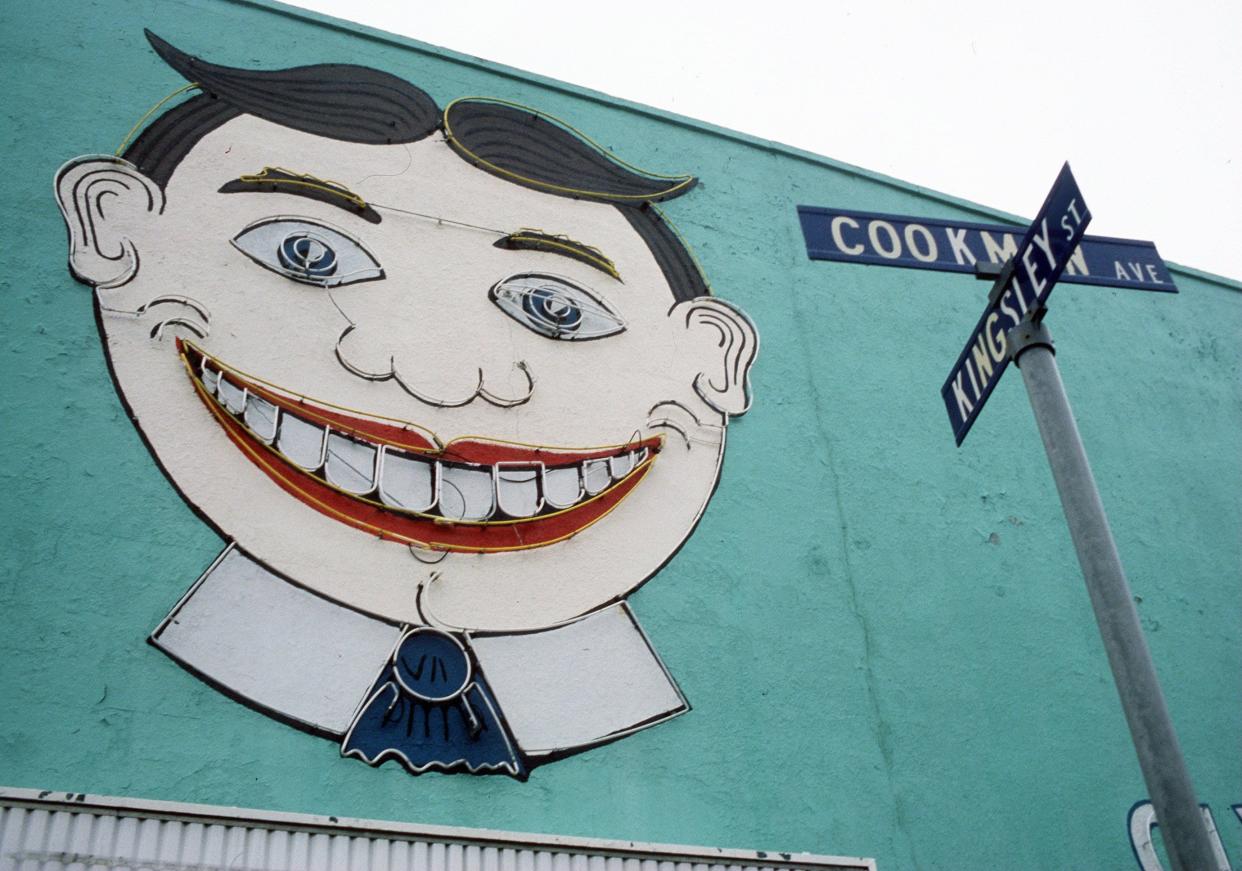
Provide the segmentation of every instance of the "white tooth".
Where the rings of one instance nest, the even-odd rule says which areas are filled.
[[[218,381],[218,397],[226,409],[233,414],[241,414],[244,408],[245,396],[245,390],[233,384],[226,378],[220,377]]]
[[[367,494],[375,488],[378,448],[372,443],[329,431],[327,436],[325,474],[328,481],[341,489],[354,494]]]
[[[611,482],[611,476],[609,470],[609,464],[607,458],[583,461],[582,469],[585,493],[593,496],[601,492],[608,487]]]
[[[495,510],[495,486],[493,468],[485,466],[464,466],[440,464],[440,474],[439,513],[448,520],[484,520],[492,516]]]
[[[295,464],[309,471],[315,471],[323,465],[325,428],[306,422],[291,414],[286,413],[281,416],[277,439],[277,447],[284,456]]]
[[[560,509],[568,508],[577,503],[583,495],[583,489],[578,465],[554,468],[545,468],[543,476],[543,490],[545,501],[553,507]]]
[[[277,428],[278,408],[273,404],[261,398],[247,392],[244,415],[244,421],[255,436],[269,445],[275,437]]]
[[[209,368],[205,360],[202,366],[201,379],[210,394],[215,395],[220,377],[220,373]]]
[[[497,500],[499,508],[511,517],[529,517],[535,515],[543,505],[539,495],[539,483],[541,466],[520,466],[497,463]]]
[[[426,511],[434,504],[436,463],[386,446],[381,459],[381,468],[379,494],[381,501],[390,506],[417,511]]]
[[[627,475],[633,470],[635,463],[635,452],[631,452],[609,458],[609,468],[612,478],[619,481]]]

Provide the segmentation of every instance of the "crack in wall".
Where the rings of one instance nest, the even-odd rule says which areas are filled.
[[[795,330],[812,402],[815,432],[824,445],[827,469],[830,480],[834,506],[839,520],[838,535],[841,560],[850,609],[861,634],[863,650],[863,670],[867,701],[874,723],[872,732],[884,766],[884,773],[894,811],[896,834],[901,841],[900,852],[907,856],[908,867],[919,867],[909,833],[904,805],[894,786],[893,750],[890,730],[882,710],[876,677],[872,664],[875,648],[870,621],[862,605],[849,552],[849,530],[830,430],[826,423],[826,416],[811,360],[810,346],[804,325],[809,321],[799,304],[797,293],[791,295],[795,324]],[[892,853],[899,853],[894,843]]]

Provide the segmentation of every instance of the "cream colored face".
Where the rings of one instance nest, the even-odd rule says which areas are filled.
[[[275,570],[341,603],[388,618],[476,629],[523,629],[553,625],[623,596],[657,571],[691,532],[716,485],[728,414],[746,410],[746,374],[756,342],[752,326],[737,309],[709,297],[677,304],[651,252],[615,206],[538,193],[479,171],[458,157],[439,134],[411,145],[371,146],[325,140],[243,115],[204,137],[181,163],[163,192],[122,161],[79,159],[57,177],[75,272],[97,285],[104,332],[117,383],[163,467],[184,495],[225,535]],[[442,530],[486,513],[488,499],[497,500],[484,524],[557,502],[568,512],[596,491],[625,483],[625,493],[551,543],[530,546],[510,529],[499,552],[452,552],[407,546],[281,483],[262,466],[282,459],[273,426],[287,414],[258,406],[250,417],[237,390],[246,383],[319,410],[342,408],[341,421],[406,421],[412,437],[439,446],[466,439],[568,450],[606,449],[615,459],[560,473],[552,484],[535,473],[436,465],[432,450],[417,471],[437,478]],[[364,440],[329,435],[323,477],[347,498],[384,505],[385,474],[399,492],[412,455],[387,448],[388,466],[358,471],[378,455]],[[272,166],[336,181],[364,199],[383,220],[371,224],[349,209],[278,191],[219,193],[221,185]],[[589,264],[553,252],[496,247],[497,239],[528,227],[594,247],[615,265],[619,279]],[[285,445],[305,460],[307,421],[291,421]],[[229,436],[228,420],[273,442],[256,450]],[[175,338],[190,340],[209,361],[205,386],[200,357],[184,362]],[[636,446],[659,437],[663,446],[643,454]],[[576,502],[568,482],[574,474],[584,487]],[[327,262],[333,270],[327,281],[310,274]]]

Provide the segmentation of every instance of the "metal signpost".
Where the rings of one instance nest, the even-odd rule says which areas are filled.
[[[1042,322],[1047,298],[1058,280],[1071,283],[1177,293],[1171,276],[1152,242],[1083,235],[1091,216],[1066,163],[1037,216],[1018,243],[1015,228],[798,205],[798,214],[810,259],[970,273],[996,279],[986,308],[941,390],[957,444],[961,444],[1011,359],[1019,364],[1054,477],[1144,777],[1174,871],[1198,871],[1215,867],[1212,848],[1162,695],[1129,589],[1054,358],[1051,339]]]
[[[1053,354],[1051,338],[1042,322],[1047,298],[1079,243],[1091,217],[1067,163],[1062,169],[1043,206],[994,283],[987,306],[941,390],[957,444],[961,444],[1011,358],[1020,367],[1054,477],[1150,797],[1174,871],[1207,871],[1215,861],[1180,748],[1162,695],[1129,588]]]

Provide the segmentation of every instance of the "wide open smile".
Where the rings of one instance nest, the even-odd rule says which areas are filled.
[[[646,475],[663,443],[660,436],[592,449],[562,449],[465,436],[444,445],[429,431],[404,421],[369,417],[312,400],[244,374],[211,357],[189,341],[177,339],[178,353],[199,396],[239,449],[283,489],[320,512],[383,539],[439,551],[496,552],[535,548],[567,539],[608,514]]]

